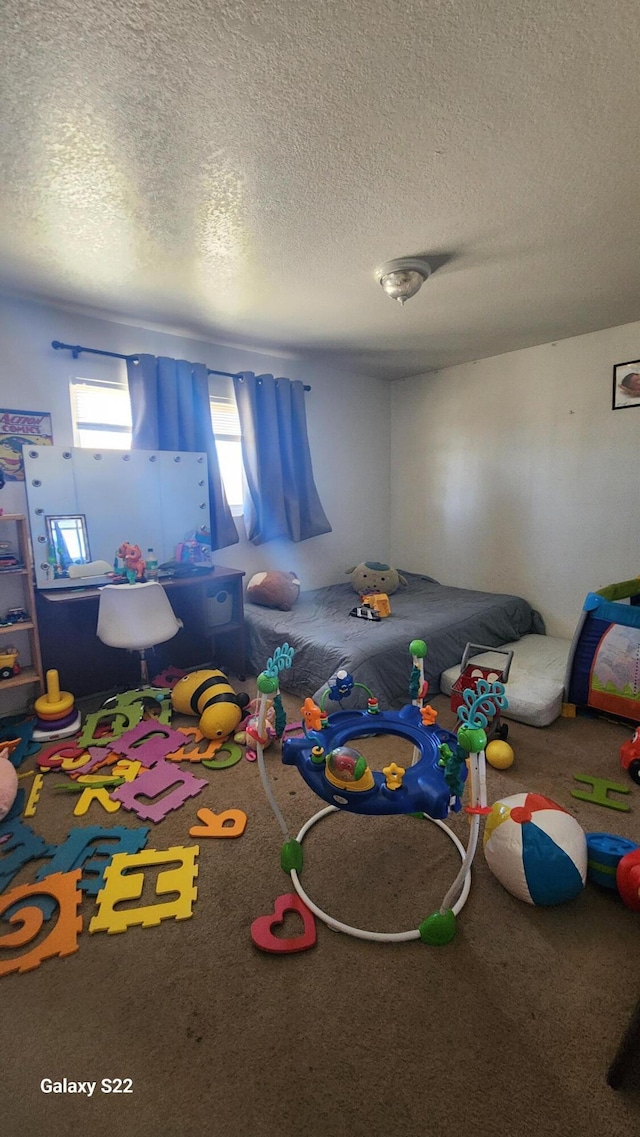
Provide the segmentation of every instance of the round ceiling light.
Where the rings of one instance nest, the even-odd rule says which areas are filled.
[[[431,268],[428,262],[422,258],[399,258],[385,263],[376,270],[376,276],[381,286],[387,295],[396,300],[402,305],[417,293],[424,282],[431,275]]]

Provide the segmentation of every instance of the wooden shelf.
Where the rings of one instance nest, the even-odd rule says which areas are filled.
[[[29,616],[29,620],[20,621],[0,627],[0,637],[17,637],[22,631],[28,635],[29,653],[19,651],[18,662],[21,667],[19,674],[0,681],[0,692],[36,684],[41,694],[44,689],[41,654],[36,611],[32,556],[28,523],[26,518],[19,514],[0,514],[0,528],[2,522],[13,523],[17,548],[17,555],[20,565],[15,567],[0,569],[0,596],[3,577],[21,577],[21,588],[23,596],[22,606]],[[22,664],[20,657],[30,658],[30,664]]]
[[[35,629],[35,624],[31,621],[17,621],[17,622],[7,625],[0,626],[0,635],[6,635],[21,631],[26,631]]]
[[[40,675],[34,666],[25,666],[18,675],[5,680],[0,680],[0,693],[5,690],[29,684],[36,683],[41,684]]]

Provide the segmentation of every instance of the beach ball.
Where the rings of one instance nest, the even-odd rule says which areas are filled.
[[[495,802],[487,816],[484,837],[484,854],[490,869],[503,886],[516,897],[530,904],[543,906],[554,905],[573,899],[581,892],[585,884],[587,871],[587,846],[586,835],[574,817],[556,803],[540,794],[518,793]]]

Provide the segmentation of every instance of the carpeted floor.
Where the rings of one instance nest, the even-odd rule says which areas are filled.
[[[399,1137],[420,1132],[433,1137],[541,1137],[614,1137],[640,1132],[640,1085],[614,1093],[604,1075],[639,994],[637,972],[640,919],[615,896],[590,885],[576,902],[553,909],[534,909],[512,898],[493,877],[479,853],[472,888],[453,943],[441,949],[415,943],[389,946],[359,941],[319,926],[314,949],[280,958],[254,949],[248,928],[290,885],[279,866],[281,835],[261,788],[257,767],[243,760],[231,769],[207,771],[208,789],[155,827],[147,844],[158,849],[195,842],[188,834],[198,808],[242,808],[248,815],[247,831],[237,840],[200,840],[198,895],[192,918],[110,935],[85,931],[96,903],[83,901],[84,929],[75,955],[47,960],[34,971],[0,978],[0,1131],[4,1137],[113,1137],[113,1133],[150,1137]],[[438,906],[457,869],[454,846],[432,824],[409,817],[372,819],[340,812],[323,821],[305,840],[304,884],[312,898],[338,919],[375,930],[411,929]],[[631,727],[582,717],[541,730],[510,724],[516,762],[510,772],[489,771],[489,800],[522,790],[540,791],[572,811],[586,830],[608,830],[640,841],[640,791],[620,769],[617,754]],[[60,842],[74,824],[135,825],[123,809],[112,819],[96,809],[83,819],[72,818],[74,799],[53,789],[57,776],[48,774],[32,826],[50,842]],[[294,835],[302,822],[321,807],[294,769],[282,767],[276,747],[266,753],[275,791]],[[616,811],[572,799],[573,774],[581,771],[628,784],[630,812]],[[401,739],[367,739],[361,747],[375,768],[405,756]],[[43,1079],[98,1082],[93,1096],[42,1093]],[[132,1094],[101,1093],[103,1078],[132,1079]],[[444,726],[454,725],[447,699],[434,699]],[[10,887],[33,880],[38,862],[23,869]],[[284,696],[290,718],[299,719],[300,700]],[[142,902],[153,896],[153,872],[148,872]],[[464,835],[466,819],[456,818],[456,828]]]

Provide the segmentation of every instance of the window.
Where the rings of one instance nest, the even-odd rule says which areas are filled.
[[[129,449],[131,445],[131,409],[126,379],[113,382],[74,377],[70,384],[70,390],[74,443],[77,447],[111,449]],[[210,398],[211,415],[221,474],[228,502],[236,516],[242,512],[244,478],[241,447],[241,430],[235,399],[232,393],[228,395],[212,394]]]
[[[74,443],[77,447],[112,449],[129,449],[131,445],[131,408],[126,380],[110,382],[79,378],[73,378],[70,384],[70,388]]]
[[[242,512],[244,476],[241,446],[241,431],[235,396],[226,397],[214,395],[210,399],[212,423],[221,474],[228,503],[236,516]]]

